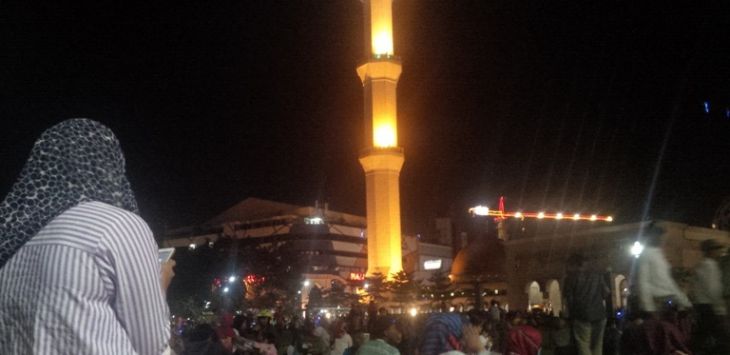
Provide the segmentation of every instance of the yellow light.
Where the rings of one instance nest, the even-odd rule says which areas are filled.
[[[394,127],[388,123],[377,126],[373,131],[373,142],[374,146],[384,148],[397,146],[397,139]]]
[[[543,212],[539,212],[537,216],[538,219],[543,219],[545,217],[545,213]]]
[[[489,208],[485,206],[480,205],[471,209],[471,212],[479,216],[485,216],[489,215]]]
[[[514,215],[515,218],[522,218],[522,213],[520,212],[516,212]]]
[[[597,215],[593,214],[595,215],[591,215],[590,218],[591,221],[596,221],[597,219]]]
[[[613,221],[613,217],[612,216],[608,216],[606,219],[606,221],[611,222]]]
[[[385,55],[389,56],[394,54],[393,46],[392,23],[392,0],[371,0],[370,3],[371,47],[373,54],[377,56]]]
[[[384,30],[377,33],[373,33],[372,46],[373,54],[378,55],[393,55],[393,47],[392,34]]]
[[[410,308],[409,313],[412,317],[416,317],[417,315],[417,310],[414,306],[413,308]]]
[[[559,220],[563,218],[563,213],[557,213],[555,218]]]
[[[577,213],[573,215],[573,219],[575,220],[579,220],[580,218],[580,214]]]

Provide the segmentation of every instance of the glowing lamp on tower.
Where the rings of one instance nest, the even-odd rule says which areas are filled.
[[[395,130],[393,126],[389,124],[382,124],[374,128],[373,133],[373,142],[374,146],[381,148],[395,147],[397,144],[396,134]]]
[[[372,44],[373,52],[376,56],[389,56],[393,54],[393,43],[391,33],[384,30],[373,34]]]
[[[394,54],[393,43],[392,16],[392,0],[371,0],[370,5],[371,47],[373,55],[377,56],[391,56]]]

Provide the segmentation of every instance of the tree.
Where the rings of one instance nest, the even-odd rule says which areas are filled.
[[[308,300],[307,307],[310,308],[321,307],[323,302],[322,292],[320,288],[316,285],[313,285],[310,289],[308,293]]]
[[[182,298],[176,298],[170,301],[169,306],[172,314],[180,316],[184,318],[190,318],[194,320],[198,321],[204,312],[205,306],[202,301],[196,299],[192,296]]]
[[[178,248],[174,257],[177,263],[175,268],[176,274],[168,290],[168,298],[171,309],[174,313],[181,312],[188,312],[191,298],[197,304],[201,306],[211,301],[210,310],[222,308],[240,308],[244,303],[244,292],[240,283],[228,283],[228,277],[237,273],[236,254],[235,241],[227,238],[220,238],[216,243],[208,245],[202,245],[195,248]],[[223,295],[223,290],[227,285],[230,290]],[[240,277],[236,279],[240,281]]]
[[[428,280],[430,284],[427,288],[427,294],[429,299],[433,301],[433,305],[441,309],[447,294],[452,286],[451,280],[448,276],[448,274],[441,270],[435,270],[432,274]]]
[[[373,301],[378,302],[385,300],[385,296],[382,294],[388,291],[388,283],[387,283],[384,275],[380,272],[376,272],[370,276],[365,278],[365,284],[367,285],[366,290],[367,295],[370,296]]]
[[[392,292],[393,301],[400,303],[402,307],[406,303],[414,302],[417,298],[420,292],[420,283],[413,278],[413,274],[402,271],[392,274],[393,280],[389,282],[389,287]]]
[[[330,289],[325,292],[326,296],[324,302],[327,306],[334,307],[341,306],[346,307],[350,305],[353,301],[357,301],[360,297],[358,295],[346,292],[346,286],[341,282],[337,280],[333,280]]]
[[[198,300],[212,302],[211,309],[226,308],[233,310],[249,307],[260,308],[270,308],[279,307],[286,310],[298,310],[302,304],[299,292],[302,286],[302,273],[306,271],[308,259],[304,256],[288,242],[278,242],[261,244],[243,239],[234,239],[222,237],[215,242],[192,249],[182,249],[174,256],[177,261],[176,271],[177,275],[170,286],[170,302],[179,302],[191,296]],[[257,282],[245,282],[247,277],[253,277]],[[227,286],[229,291],[222,292]],[[231,276],[234,281],[228,281]]]
[[[246,261],[243,270],[246,275],[253,275],[261,281],[256,285],[257,289],[253,292],[252,304],[258,308],[271,308],[279,306],[285,309],[299,309],[299,297],[294,297],[301,289],[303,279],[301,275],[306,266],[306,262],[291,245],[285,242],[261,246],[254,248],[243,248],[239,253],[239,258]]]

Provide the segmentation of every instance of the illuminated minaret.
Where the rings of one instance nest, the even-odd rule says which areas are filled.
[[[392,28],[392,0],[363,0],[365,17],[366,54],[367,62],[356,69],[362,81],[364,90],[364,113],[366,145],[359,158],[366,177],[367,229],[368,247],[368,275],[378,272],[389,277],[394,273],[402,270],[399,177],[404,160],[403,149],[398,147],[397,124],[396,89],[401,70],[401,64],[394,54]]]

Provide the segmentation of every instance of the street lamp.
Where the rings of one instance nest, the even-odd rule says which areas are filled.
[[[640,256],[644,249],[644,247],[640,242],[636,241],[633,244],[630,249],[630,253],[636,258],[638,258]]]

